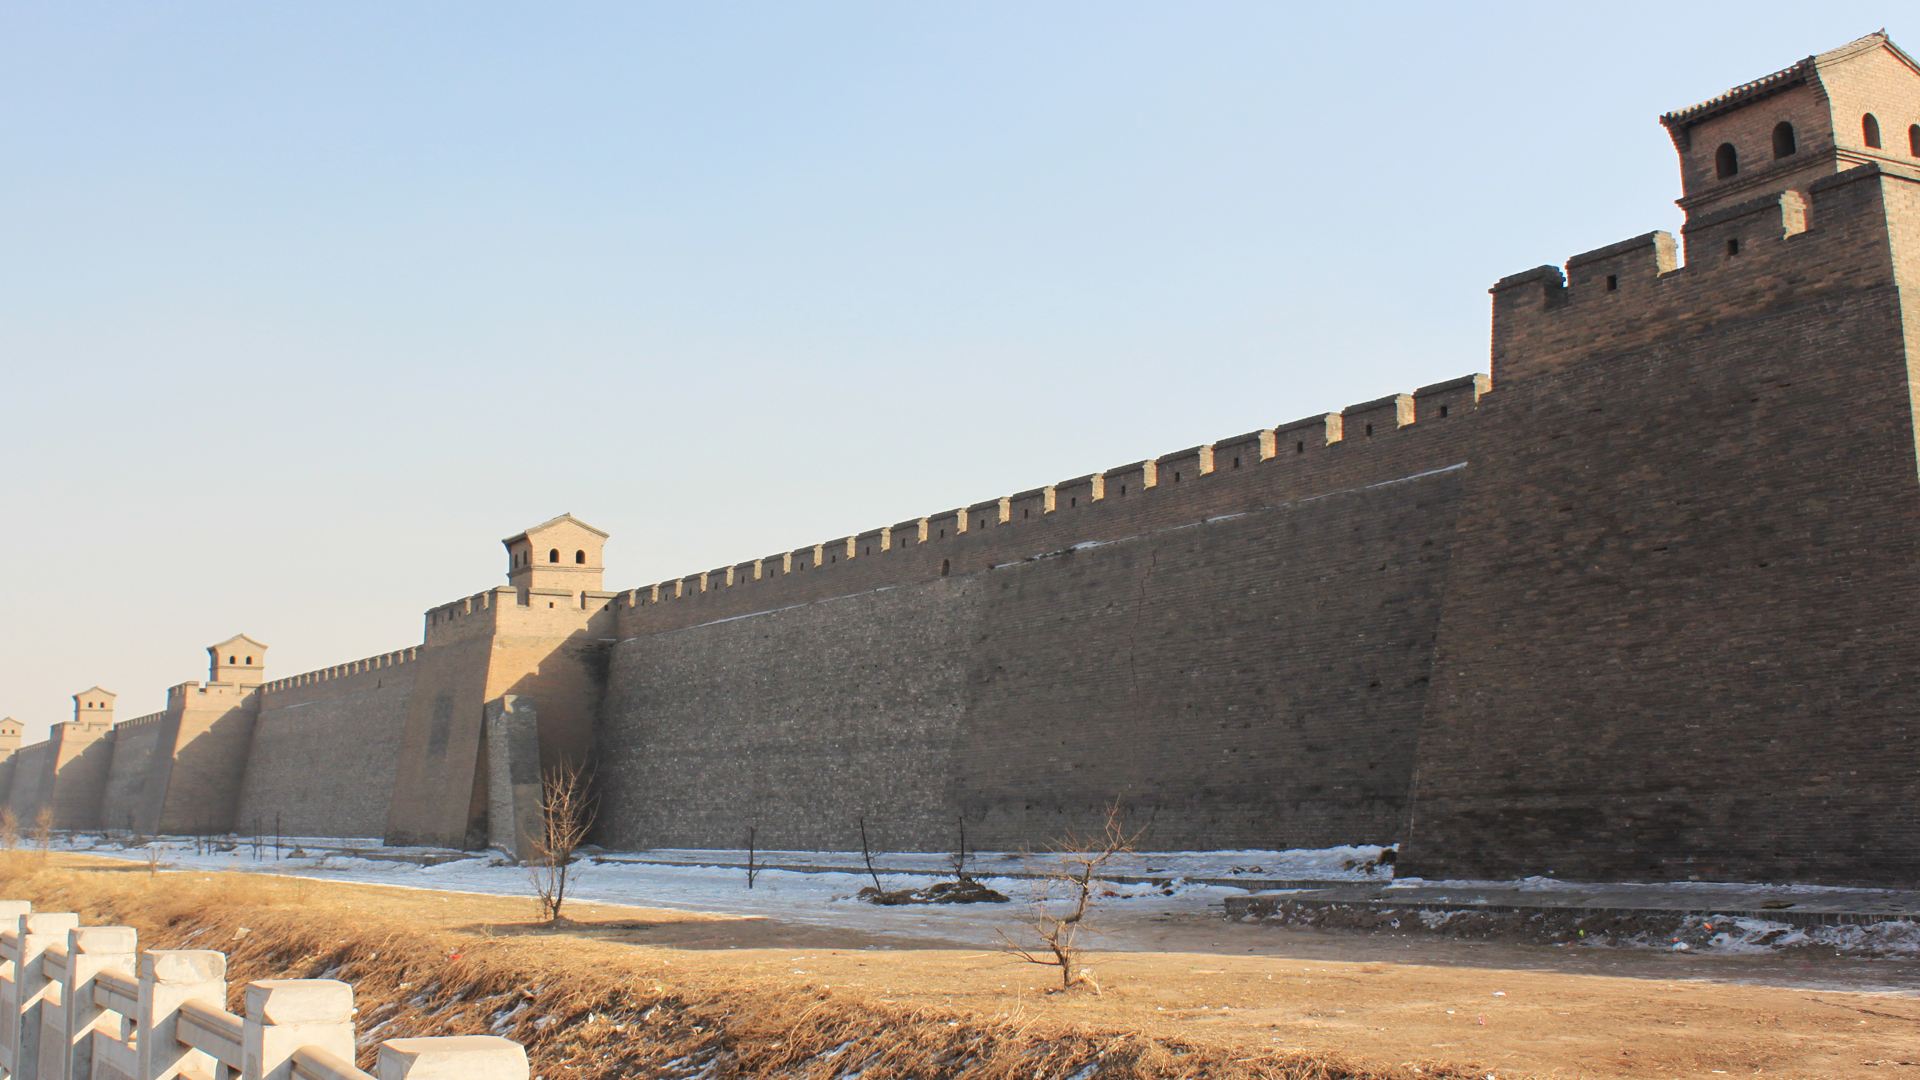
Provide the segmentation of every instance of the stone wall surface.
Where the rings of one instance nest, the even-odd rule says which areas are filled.
[[[389,806],[383,828],[374,832],[396,843],[479,847],[485,840],[484,798],[483,713],[490,647],[491,620],[457,640],[427,648],[411,663],[413,686],[399,701],[400,723]]]
[[[880,845],[934,850],[951,843],[964,813],[970,841],[986,847],[1038,848],[1068,828],[1085,828],[1115,798],[1152,817],[1153,847],[1286,847],[1399,838],[1462,465],[1343,492],[1085,545],[975,573],[855,594],[623,641],[617,650],[600,742],[606,843],[621,846],[709,846],[738,844],[751,824],[766,847],[855,847],[861,816]]]
[[[153,831],[154,804],[158,781],[153,772],[163,737],[166,733],[164,713],[155,716],[120,723],[112,730],[109,773],[101,810],[102,828],[135,832]]]
[[[107,734],[111,727],[74,724],[55,725],[49,743],[48,786],[42,794],[43,803],[53,809],[53,827],[60,829],[97,829],[103,826],[101,813],[111,761],[112,746]]]
[[[1685,288],[1712,291],[1717,304],[1681,333],[1648,326],[1597,351],[1579,303],[1538,315],[1543,325],[1564,317],[1559,355],[1534,355],[1537,372],[1490,395],[1481,419],[1501,435],[1482,444],[1473,468],[1445,607],[1404,870],[1425,876],[1776,880],[1907,885],[1920,878],[1920,786],[1915,643],[1920,632],[1920,503],[1901,290],[1896,287],[1882,198],[1911,200],[1915,182],[1867,173],[1816,191],[1809,232],[1790,239],[1792,263],[1724,263],[1717,281],[1702,273]],[[1910,237],[1916,221],[1897,209],[1891,226]]]
[[[252,688],[223,684],[179,686],[170,699],[166,733],[154,768],[165,770],[153,783],[162,793],[156,831],[175,834],[250,831],[257,821],[237,819],[236,812],[248,765],[260,697]]]
[[[381,837],[384,831],[394,784],[406,703],[415,683],[417,661],[264,692],[235,812],[238,827],[251,832],[257,822],[263,830],[294,836]]]
[[[10,759],[13,763],[8,792],[8,808],[12,810],[23,832],[29,827],[44,804],[45,797],[50,787],[48,774],[52,743],[44,741],[23,747]]]

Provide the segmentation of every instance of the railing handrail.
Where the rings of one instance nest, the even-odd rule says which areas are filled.
[[[111,1012],[130,1018],[137,1017],[139,1010],[139,984],[137,978],[122,970],[110,969],[101,972],[95,977],[94,998],[96,1005]]]
[[[323,1048],[313,1047],[303,1047],[293,1053],[292,1062],[294,1076],[303,1080],[377,1080],[373,1075],[361,1070],[351,1062]]]
[[[190,1000],[181,1005],[177,1038],[180,1043],[207,1054],[223,1064],[235,1069],[242,1068],[243,1058],[245,1022],[242,1018],[209,1002]]]

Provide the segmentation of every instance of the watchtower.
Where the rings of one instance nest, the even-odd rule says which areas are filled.
[[[601,591],[603,576],[603,550],[608,534],[589,525],[568,514],[562,514],[503,541],[509,556],[509,583],[518,589],[523,602],[530,591],[572,593],[577,600],[581,593]]]
[[[209,655],[209,682],[233,684],[241,686],[259,686],[264,680],[264,661],[268,646],[242,634],[207,647]]]
[[[0,761],[4,761],[18,751],[23,741],[24,724],[10,717],[0,718]]]
[[[1920,170],[1920,66],[1880,31],[1731,89],[1711,99],[1660,117],[1679,153],[1683,187],[1679,203],[1690,225],[1720,209],[1789,190],[1803,192],[1815,180],[1870,162],[1902,171]]]
[[[86,726],[110,726],[113,722],[113,711],[116,695],[99,687],[95,686],[73,695],[75,706],[74,723]]]

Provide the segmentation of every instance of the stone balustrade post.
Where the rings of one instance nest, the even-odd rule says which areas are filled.
[[[17,1041],[17,1026],[9,1021],[17,1012],[15,991],[17,976],[12,953],[0,948],[0,1067],[11,1069],[11,1049]],[[0,926],[18,933],[20,916],[31,913],[31,905],[28,901],[0,900]]]
[[[224,1011],[227,991],[225,954],[209,950],[150,950],[140,957],[139,976],[140,1007],[137,1025],[138,1080],[172,1080],[183,1075],[214,1076],[216,1063],[207,1055],[180,1044],[177,1033],[181,1007],[188,1001],[202,1001]]]
[[[524,1048],[514,1041],[496,1036],[453,1036],[430,1038],[404,1038],[387,1040],[380,1045],[376,1069],[377,1080],[529,1080],[530,1068]]]
[[[292,1080],[292,1054],[304,1047],[314,1047],[352,1062],[355,1052],[352,987],[347,983],[331,980],[264,980],[248,984],[245,993],[245,1023],[242,1080]]]
[[[103,1012],[95,1001],[95,979],[101,972],[109,970],[131,971],[135,968],[136,932],[132,927],[107,926],[103,927],[76,927],[68,932],[68,961],[61,991],[64,1020],[63,1043],[51,1060],[59,1063],[59,1080],[91,1080],[93,1073],[93,1032],[99,1027]]]
[[[48,947],[65,943],[68,932],[79,926],[77,913],[27,913],[19,917],[19,960],[15,976],[15,1006],[5,1018],[13,1033],[12,1075],[7,1080],[40,1080],[41,1028],[49,997],[58,993],[58,986],[47,981],[43,963]]]

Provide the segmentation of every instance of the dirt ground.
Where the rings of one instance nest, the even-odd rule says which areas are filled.
[[[351,927],[361,933],[427,932],[452,943],[450,957],[469,947],[509,961],[615,976],[624,985],[715,990],[751,986],[810,995],[884,1016],[904,1008],[1013,1028],[1128,1033],[1222,1052],[1215,1060],[1280,1051],[1322,1052],[1401,1076],[1438,1065],[1453,1075],[1572,1077],[1764,1076],[1803,1077],[1920,1076],[1920,1000],[1913,993],[1913,962],[1888,960],[1693,958],[1670,964],[1657,955],[1438,942],[1235,924],[1213,919],[1169,920],[1164,950],[1094,954],[1090,961],[1103,993],[1049,994],[1057,974],[997,952],[747,918],[596,904],[570,908],[573,925],[557,930],[533,926],[531,900],[235,874],[163,873],[156,879],[122,862],[55,855],[64,879],[0,874],[4,887],[74,904],[98,891],[106,912],[137,888],[201,889],[236,906],[296,911],[301,925]],[[1879,993],[1829,987],[1848,984],[1894,987]]]

